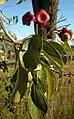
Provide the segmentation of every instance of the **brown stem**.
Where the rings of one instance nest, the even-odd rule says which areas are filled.
[[[38,24],[36,24],[36,34],[38,34]]]
[[[8,20],[10,20],[5,14],[2,10],[1,8],[0,10],[1,14]]]
[[[15,40],[9,33],[6,28],[1,17],[0,18],[0,26],[4,32],[11,41],[11,43],[18,44],[20,44],[20,42]]]

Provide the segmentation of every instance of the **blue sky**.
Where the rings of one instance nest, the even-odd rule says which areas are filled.
[[[59,18],[62,13],[63,13],[63,15],[68,19],[64,22],[62,22],[62,26],[64,24],[70,24],[68,23],[72,24],[68,27],[74,31],[74,0],[59,0],[59,10],[60,8],[59,12],[58,16],[59,14]]]
[[[33,29],[33,23],[31,24],[31,26],[28,27],[28,26],[24,26],[22,25],[22,15],[25,14],[27,11],[31,11],[33,13],[32,4],[31,4],[31,0],[27,0],[21,4],[20,4],[16,6],[16,3],[18,0],[8,0],[8,2],[6,4],[0,5],[0,8],[4,8],[3,11],[4,11],[8,17],[11,17],[16,15],[19,16],[19,22],[16,25],[12,25],[12,26],[7,26],[7,29],[13,32],[16,33],[17,36],[19,37],[19,39],[26,37],[27,36],[34,33],[34,29]],[[73,13],[73,10],[74,10],[74,0],[61,0],[59,1],[59,9],[61,9],[58,11],[58,17],[60,17],[61,15],[63,13],[64,16],[68,19],[64,22],[58,24],[58,26],[68,24],[70,23],[71,25],[68,28],[72,29],[74,31],[74,13]],[[12,5],[12,7],[6,7],[6,6]],[[4,8],[5,6],[6,8]]]
[[[25,14],[27,11],[31,11],[33,13],[32,4],[31,4],[31,0],[27,0],[24,2],[16,6],[16,4],[18,0],[8,0],[8,2],[6,4],[0,5],[0,8],[4,8],[3,11],[6,13],[7,16],[9,17],[12,17],[12,16],[18,16],[19,19],[19,22],[16,25],[12,25],[12,26],[7,26],[7,29],[17,34],[16,34],[19,37],[19,39],[23,38],[29,35],[29,34],[33,34],[34,33],[34,29],[33,29],[33,23],[30,26],[22,25],[22,16],[23,16],[23,14]],[[10,7],[6,7],[6,6],[10,6]],[[12,5],[12,7],[10,5]],[[6,8],[4,8],[5,6]]]

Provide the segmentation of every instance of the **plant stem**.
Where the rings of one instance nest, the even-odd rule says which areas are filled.
[[[6,28],[1,17],[0,18],[0,26],[8,38],[10,39],[11,43],[18,44],[20,44],[20,42],[15,40],[9,33]]]

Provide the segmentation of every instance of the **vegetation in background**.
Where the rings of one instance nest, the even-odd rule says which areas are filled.
[[[18,41],[16,35],[9,32],[6,28],[4,24],[4,18],[7,19],[7,24],[15,24],[19,21],[17,16],[13,16],[12,18],[8,18],[1,9],[0,11],[2,15],[0,18],[1,26],[0,26],[3,31],[0,35],[0,43],[2,46],[3,54],[1,51],[0,56],[1,57],[0,64],[0,70],[1,74],[0,87],[1,95],[0,99],[2,103],[1,104],[1,109],[0,114],[1,112],[1,118],[9,118],[7,117],[14,118],[19,118],[28,119],[32,118],[41,119],[46,118],[47,115],[46,115],[49,108],[50,107],[48,101],[58,94],[59,87],[59,83],[58,82],[60,76],[62,78],[64,71],[64,66],[69,63],[72,59],[72,50],[70,46],[69,45],[68,41],[72,39],[72,31],[67,28],[68,25],[64,26],[60,29],[56,28],[56,14],[54,19],[53,16],[55,11],[55,7],[59,4],[55,0],[55,5],[54,7],[53,1],[50,0],[50,3],[48,7],[47,3],[48,5],[48,0],[44,2],[40,1],[41,2],[37,3],[36,0],[32,0],[32,2],[34,10],[34,15],[29,12],[25,13],[22,17],[22,21],[23,25],[25,25],[30,26],[31,22],[34,22],[35,26],[35,35],[31,35],[25,38],[20,41]],[[55,39],[54,34],[56,37],[56,33],[60,39],[60,41],[56,42]],[[1,0],[0,4],[6,3],[8,1],[6,0]],[[20,4],[20,3],[24,2],[24,0],[20,0],[16,5]],[[10,53],[11,51],[14,55],[15,54],[13,58],[10,58],[11,54]],[[8,62],[13,59],[14,59],[14,64]],[[52,14],[50,13],[50,9],[53,5]],[[7,116],[5,112],[9,114]],[[36,7],[33,5],[37,5]],[[51,102],[50,105],[52,104]]]

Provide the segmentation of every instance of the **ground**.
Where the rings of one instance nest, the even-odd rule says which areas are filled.
[[[71,63],[67,65],[65,65],[64,69],[65,69],[64,73],[67,75],[63,75],[60,79],[59,77],[58,83],[59,81],[58,85],[59,87],[57,91],[56,95],[53,96],[48,102],[48,110],[46,116],[45,115],[44,119],[74,119],[74,61],[71,61]],[[5,72],[4,74],[1,70],[0,73],[0,85],[1,83],[0,88],[0,119],[17,119],[15,118],[20,119],[31,119],[28,108],[27,103],[27,97],[22,100],[20,104],[12,106],[11,104],[10,106],[10,102],[8,102],[7,98],[6,100],[7,93],[5,91],[4,86],[5,88],[5,84],[6,82],[7,84],[10,82],[7,83],[7,77]],[[8,80],[10,76],[10,74],[13,70],[13,68],[10,68],[9,71],[10,73],[8,75]],[[5,102],[7,101],[8,103]]]
[[[74,62],[73,60],[70,64],[66,65],[65,64],[64,70],[65,68],[65,72],[66,76],[65,74],[62,78],[59,78],[59,86],[60,86],[59,90],[58,90],[56,95],[54,95],[52,99],[48,101],[48,105],[49,105],[48,111],[45,117],[45,119],[50,119],[48,118],[53,119],[74,119]]]

